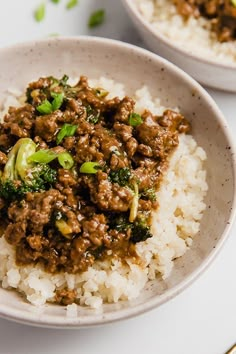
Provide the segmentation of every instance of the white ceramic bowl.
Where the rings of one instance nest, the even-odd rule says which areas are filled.
[[[210,59],[196,54],[191,53],[183,46],[176,44],[155,29],[153,27],[140,13],[134,0],[123,0],[123,3],[126,8],[129,15],[144,41],[149,49],[169,60],[181,68],[201,83],[207,86],[228,91],[236,92],[236,64],[225,64],[219,61]]]
[[[61,76],[65,73],[77,77],[82,73],[95,79],[102,75],[124,83],[129,94],[144,84],[148,85],[153,95],[161,98],[163,105],[174,107],[178,106],[183,114],[187,116],[193,127],[192,133],[197,141],[206,151],[208,156],[207,167],[209,190],[206,200],[207,208],[202,219],[200,233],[196,236],[192,247],[184,256],[176,261],[174,269],[170,277],[165,281],[156,280],[148,283],[139,298],[129,302],[125,301],[115,304],[105,304],[100,312],[86,308],[79,308],[79,315],[75,318],[66,317],[66,308],[56,305],[46,305],[40,310],[29,304],[17,292],[0,289],[0,316],[12,320],[38,326],[59,327],[71,328],[76,327],[92,326],[130,317],[151,309],[169,300],[179,293],[196,279],[207,267],[217,254],[224,242],[229,231],[235,208],[235,164],[233,147],[225,120],[214,102],[202,87],[186,74],[169,62],[145,50],[126,44],[111,40],[85,37],[77,38],[51,39],[23,44],[0,50],[1,69],[0,74],[0,103],[6,90],[13,87],[23,89],[28,82],[42,75],[50,75]]]

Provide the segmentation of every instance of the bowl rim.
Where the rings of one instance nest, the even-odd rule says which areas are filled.
[[[9,306],[0,304],[0,317],[17,322],[39,327],[58,328],[62,328],[66,329],[91,327],[134,317],[155,308],[173,298],[184,290],[196,280],[210,265],[221,249],[228,236],[233,223],[233,220],[236,214],[236,197],[234,192],[229,219],[221,236],[215,248],[209,254],[200,266],[179,283],[161,295],[153,297],[143,304],[136,305],[132,307],[122,309],[114,313],[100,314],[94,317],[84,318],[80,318],[79,315],[75,318],[65,317],[62,318],[51,315],[40,314],[13,309]],[[53,43],[57,45],[62,45],[66,43],[76,44],[98,44],[105,47],[112,47],[122,51],[130,52],[131,55],[138,55],[143,57],[147,57],[159,65],[164,65],[173,74],[178,75],[186,86],[190,86],[198,91],[198,92],[207,102],[218,121],[220,127],[223,131],[231,149],[233,176],[234,177],[232,182],[235,190],[236,182],[236,152],[234,143],[226,120],[214,100],[204,88],[192,78],[182,70],[165,59],[145,49],[123,42],[111,39],[87,36],[78,36],[76,37],[68,37],[48,38],[39,40],[29,41],[13,45],[0,49],[0,57],[9,51],[15,52],[16,50],[29,49],[35,46]]]
[[[223,63],[219,62],[215,59],[208,58],[208,59],[200,55],[190,52],[186,50],[180,46],[175,44],[172,40],[168,40],[168,38],[158,31],[156,31],[150,23],[142,16],[137,7],[134,0],[121,0],[128,11],[128,12],[138,20],[141,25],[155,37],[155,39],[161,42],[172,49],[173,50],[177,51],[178,53],[188,57],[193,60],[197,60],[203,64],[213,65],[219,68],[227,70],[232,70],[232,69],[236,70],[236,63]]]

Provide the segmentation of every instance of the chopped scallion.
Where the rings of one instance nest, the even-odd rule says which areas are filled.
[[[74,136],[75,133],[77,129],[78,125],[74,125],[65,123],[62,127],[58,134],[57,135],[56,141],[57,145],[61,143],[64,138],[67,137]]]
[[[103,89],[99,88],[98,87],[95,91],[95,93],[98,98],[102,98],[106,97],[109,93],[109,92]]]
[[[82,164],[79,171],[82,173],[95,174],[99,171],[98,170],[101,166],[100,167],[99,163],[95,162],[86,162]]]
[[[91,29],[92,28],[96,27],[100,25],[104,22],[105,18],[105,11],[104,9],[100,9],[96,11],[91,14],[89,18],[88,25]]]
[[[67,10],[68,9],[72,9],[73,7],[77,6],[78,2],[78,0],[69,0],[66,5]]]
[[[142,117],[139,114],[135,113],[131,113],[129,116],[129,117],[128,121],[131,126],[135,127],[143,123]]]
[[[44,114],[50,114],[60,108],[62,104],[64,99],[64,95],[63,93],[59,93],[51,92],[51,97],[52,95],[53,99],[52,103],[47,100],[47,99],[45,100],[36,108],[39,113]]]
[[[39,150],[33,154],[32,155],[28,157],[27,161],[29,162],[44,163],[49,163],[58,157],[58,154],[53,151],[49,150]]]
[[[43,21],[43,20],[45,17],[46,9],[45,4],[44,2],[40,4],[36,9],[34,13],[34,17],[37,22],[39,22]]]
[[[36,108],[39,113],[44,114],[48,114],[52,113],[52,105],[47,99],[45,100]]]
[[[74,163],[74,161],[71,155],[67,152],[63,152],[58,155],[58,161],[63,168],[66,169],[71,169],[73,167]]]
[[[61,106],[63,102],[64,98],[64,94],[63,93],[59,93],[51,92],[51,96],[54,98],[52,102],[52,110],[54,111],[58,110]]]

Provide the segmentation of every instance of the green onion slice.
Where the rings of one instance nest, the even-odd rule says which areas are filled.
[[[44,115],[45,114],[50,114],[60,108],[62,104],[64,99],[64,95],[63,93],[59,93],[51,92],[51,97],[52,95],[53,99],[52,103],[47,100],[47,99],[45,100],[36,108],[38,112]]]
[[[100,167],[99,163],[95,162],[86,162],[82,164],[79,171],[80,171],[80,173],[96,174],[98,171],[98,170],[101,166]]]
[[[98,98],[102,98],[106,97],[109,93],[109,92],[101,88],[97,88],[96,90],[95,88],[95,93]]]
[[[39,22],[43,21],[43,20],[45,17],[46,10],[45,3],[41,3],[36,9],[34,13],[34,17],[37,22]]]
[[[57,135],[56,140],[57,145],[59,145],[65,137],[75,136],[74,135],[77,129],[78,125],[74,125],[65,123],[62,127]]]
[[[27,138],[22,138],[21,140],[22,142],[19,148],[17,155],[15,166],[15,170],[22,180],[24,180],[30,167],[32,167],[31,164],[28,163],[28,157],[35,153],[36,148],[36,144],[31,139]]]
[[[49,150],[39,150],[33,154],[32,155],[28,157],[27,161],[29,162],[44,163],[49,163],[58,157],[58,154],[53,151]]]
[[[59,0],[52,0],[50,1],[56,4],[57,4],[61,1]]]
[[[128,121],[131,126],[135,127],[143,123],[143,119],[142,118],[139,114],[135,113],[131,113],[129,116]]]
[[[45,100],[36,108],[39,113],[44,114],[48,114],[52,113],[52,105],[47,99]]]
[[[88,21],[88,26],[91,28],[93,28],[100,25],[104,22],[105,18],[105,11],[104,9],[100,9],[96,11],[91,14]]]
[[[71,155],[67,152],[63,152],[58,155],[58,161],[61,166],[65,169],[71,169],[73,167],[74,163],[74,161]]]
[[[68,10],[73,8],[73,7],[77,6],[78,2],[78,0],[69,0],[66,5],[66,7]]]
[[[61,106],[63,102],[64,98],[64,94],[63,93],[59,93],[51,92],[51,96],[54,98],[51,105],[52,105],[52,111],[54,111],[58,110]]]

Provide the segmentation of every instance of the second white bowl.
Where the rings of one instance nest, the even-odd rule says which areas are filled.
[[[199,54],[195,54],[191,53],[186,49],[175,43],[154,28],[140,13],[134,0],[122,0],[134,24],[145,42],[150,49],[156,53],[164,57],[177,65],[201,83],[207,86],[228,91],[236,92],[236,64],[230,64],[223,63],[219,60],[209,59]]]

